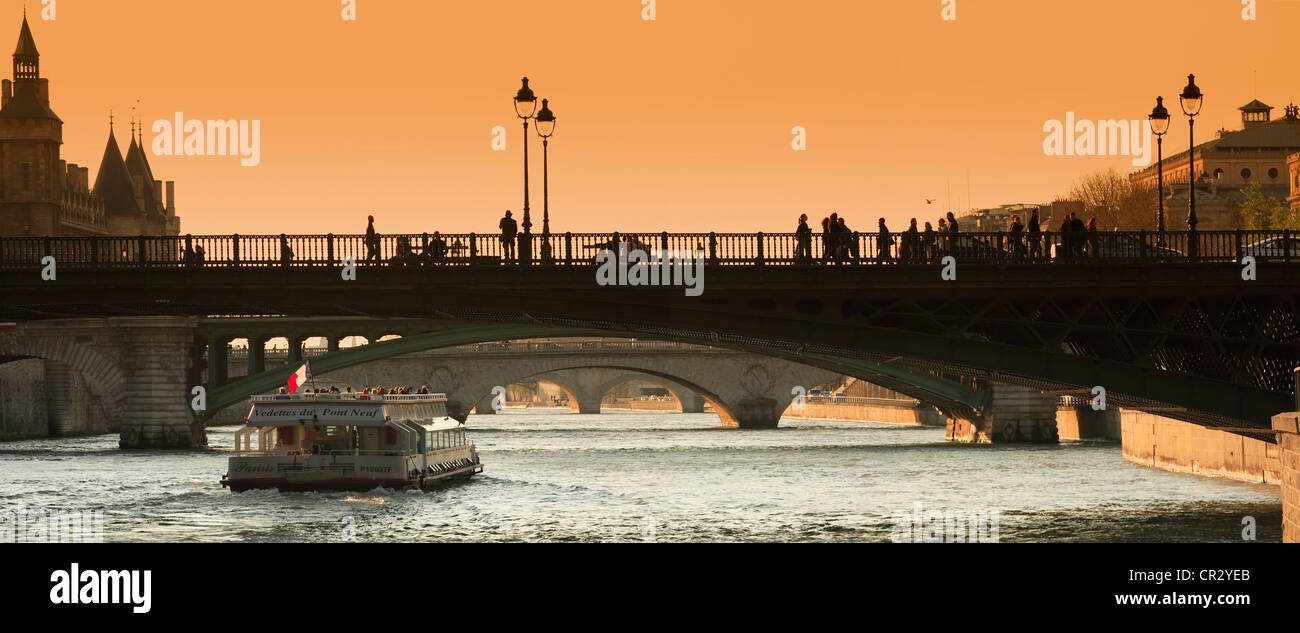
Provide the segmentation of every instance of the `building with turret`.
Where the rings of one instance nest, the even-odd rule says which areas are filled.
[[[13,79],[0,81],[0,236],[179,235],[179,221],[174,208],[174,183],[155,180],[141,138],[133,132],[125,159],[110,124],[108,142],[92,189],[88,180],[88,168],[64,161],[60,156],[64,123],[50,107],[49,81],[40,75],[39,54],[25,15],[13,59]]]

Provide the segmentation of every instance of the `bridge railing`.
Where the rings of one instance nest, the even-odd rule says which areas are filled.
[[[1045,232],[1036,234],[1000,232],[942,233],[815,233],[802,237],[789,233],[573,233],[523,236],[509,243],[517,252],[508,259],[507,246],[496,234],[415,234],[381,235],[371,241],[362,235],[193,235],[158,237],[0,237],[0,269],[39,269],[48,255],[63,269],[178,268],[190,267],[265,268],[338,267],[351,257],[361,266],[415,267],[498,266],[524,262],[536,266],[592,266],[601,250],[644,250],[650,258],[701,254],[710,265],[738,266],[860,264],[937,264],[950,255],[966,263],[1042,264],[1056,262],[1235,262],[1248,255],[1264,260],[1292,263],[1300,259],[1300,231],[1232,231],[1180,232]]]
[[[615,351],[687,351],[692,352],[727,351],[709,346],[666,341],[618,340],[601,340],[597,341],[510,341],[475,343],[426,350],[426,354],[462,354],[466,353],[481,354],[531,352],[552,352],[557,353]],[[269,365],[281,365],[288,362],[289,350],[281,346],[264,350],[263,359]],[[227,362],[237,365],[246,361],[249,351],[247,347],[229,347],[226,354]],[[308,360],[329,354],[329,348],[324,346],[303,346],[301,357]]]

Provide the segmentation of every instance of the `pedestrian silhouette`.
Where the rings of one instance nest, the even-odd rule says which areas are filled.
[[[1039,209],[1035,208],[1032,212],[1028,225],[1028,240],[1029,242],[1028,255],[1031,260],[1041,257],[1042,253],[1042,240],[1039,215]]]
[[[508,209],[499,223],[499,227],[501,231],[500,239],[502,246],[503,259],[508,262],[515,261],[515,244],[517,233],[517,223],[512,217],[512,212]]]
[[[796,237],[796,243],[794,259],[796,263],[804,263],[811,259],[811,240],[812,232],[807,222],[808,217],[805,213],[800,215],[795,235]]]
[[[364,261],[368,262],[372,260],[379,263],[380,239],[374,227],[374,215],[368,215],[368,225],[365,237],[365,244],[367,253]]]
[[[880,263],[892,262],[891,248],[895,241],[887,226],[884,218],[879,218],[879,229],[877,242],[878,258]]]

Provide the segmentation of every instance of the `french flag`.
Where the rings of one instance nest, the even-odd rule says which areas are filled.
[[[311,376],[311,374],[308,361],[303,364],[294,374],[292,374],[287,381],[288,389],[288,393],[292,394],[306,382]]]

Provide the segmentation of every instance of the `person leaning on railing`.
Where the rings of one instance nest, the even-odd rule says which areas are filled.
[[[1012,214],[1009,229],[1011,246],[1011,250],[1013,258],[1018,260],[1023,259],[1025,255],[1024,234],[1024,227],[1018,214]]]

